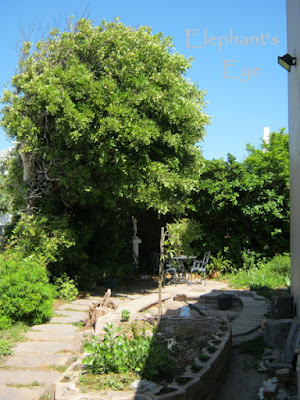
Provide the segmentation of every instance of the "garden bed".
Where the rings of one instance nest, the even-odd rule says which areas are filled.
[[[103,387],[99,390],[90,391],[90,387],[95,387],[90,380],[106,381],[108,374],[98,375],[86,374],[80,360],[68,369],[61,380],[55,384],[55,400],[107,399],[111,400],[117,398],[121,400],[140,399],[152,399],[193,400],[199,398],[199,390],[206,395],[202,398],[213,399],[217,388],[215,377],[219,380],[225,371],[231,357],[231,332],[227,319],[220,317],[193,317],[186,319],[171,316],[163,317],[156,333],[159,343],[171,349],[172,357],[168,362],[174,362],[176,366],[176,375],[171,377],[160,373],[153,381],[154,385],[146,390],[142,382],[135,382],[135,390],[130,389],[130,384],[139,377],[126,373],[112,378],[116,383],[115,388],[119,389],[120,381],[124,378],[125,382],[122,390],[112,390],[108,387]],[[147,318],[140,314],[137,323],[138,329],[150,330],[153,325],[153,319]],[[130,336],[132,323],[121,323],[122,331]]]

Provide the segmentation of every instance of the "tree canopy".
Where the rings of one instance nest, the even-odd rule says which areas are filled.
[[[260,254],[269,257],[289,251],[289,135],[281,130],[271,133],[269,143],[263,143],[260,149],[247,145],[248,155],[243,162],[239,162],[230,153],[226,161],[222,159],[207,161],[205,168],[199,179],[200,191],[194,196],[196,212],[193,216],[201,222],[203,233],[201,244],[203,251],[209,248],[215,255],[219,252],[225,252],[227,257],[241,266],[242,254],[246,251],[252,251]]]
[[[12,79],[10,88],[5,90],[2,101],[3,106],[1,123],[9,137],[17,142],[16,155],[11,158],[9,176],[5,183],[15,211],[28,207],[31,213],[38,215],[38,221],[51,220],[51,216],[56,216],[55,221],[61,221],[59,228],[73,234],[72,243],[76,242],[61,259],[72,267],[84,269],[83,264],[92,264],[99,269],[104,261],[112,267],[130,255],[130,238],[132,234],[131,217],[147,210],[153,215],[166,214],[180,215],[190,206],[190,194],[196,189],[203,160],[198,144],[203,138],[209,118],[205,112],[204,92],[184,77],[191,61],[174,51],[171,39],[159,34],[152,34],[150,27],[131,28],[117,21],[103,22],[97,27],[88,19],[82,19],[75,23],[70,22],[67,31],[52,30],[47,38],[35,44],[25,42],[18,70]]]
[[[204,93],[183,77],[191,62],[172,50],[172,41],[161,34],[152,35],[149,27],[130,28],[117,21],[94,26],[88,19],[81,19],[65,33],[53,28],[48,38],[36,44],[25,43],[17,74],[12,78],[12,88],[4,93],[4,104],[2,124],[9,136],[20,143],[20,153],[27,156],[32,168],[30,177],[31,195],[35,199],[47,197],[67,206],[78,204],[104,203],[109,209],[125,201],[133,207],[153,208],[162,213],[184,209],[189,194],[193,189],[202,159],[197,143],[202,139],[208,118],[204,111]]]

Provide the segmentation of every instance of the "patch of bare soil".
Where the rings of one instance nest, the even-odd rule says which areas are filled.
[[[159,327],[158,328],[158,334],[160,338],[172,351],[172,356],[179,369],[180,373],[184,373],[186,366],[194,366],[197,358],[200,360],[202,355],[202,350],[208,347],[208,342],[211,342],[210,350],[212,353],[216,350],[216,346],[220,340],[215,334],[220,325],[220,321],[216,319],[212,319],[200,321],[191,321],[191,319],[187,325],[187,322],[182,320],[173,321],[168,319],[162,319]]]
[[[254,400],[258,399],[258,390],[263,385],[263,381],[267,379],[267,375],[257,371],[257,362],[254,357],[247,354],[240,354],[238,348],[233,348],[231,363],[224,381],[220,389],[218,396],[216,400]]]

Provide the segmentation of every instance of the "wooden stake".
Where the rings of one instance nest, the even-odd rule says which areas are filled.
[[[164,246],[165,236],[164,227],[161,227],[160,249],[160,253],[159,272],[159,288],[158,295],[159,293],[158,300],[158,324],[160,323],[162,314],[162,287],[164,268]]]

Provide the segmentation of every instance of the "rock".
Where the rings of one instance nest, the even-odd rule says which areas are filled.
[[[265,367],[262,361],[259,362],[258,372],[263,373],[269,370],[268,369],[268,368]]]
[[[284,347],[285,362],[290,363],[292,363],[295,357],[295,354],[296,348],[298,344],[298,340],[300,328],[300,320],[295,318],[292,322]]]
[[[272,319],[282,319],[293,318],[294,316],[294,297],[289,295],[283,295],[279,296],[272,296],[271,305],[271,315]]]
[[[182,294],[178,293],[179,294],[175,294],[177,295],[173,297],[173,301],[185,301],[187,300],[187,296],[186,294]]]
[[[131,384],[130,387],[132,390],[136,390],[140,392],[151,391],[153,390],[158,386],[152,382],[150,382],[146,380],[142,380],[138,379]]]
[[[278,394],[278,382],[276,377],[272,378],[271,378],[265,381],[264,380],[263,392],[264,398],[271,398]]]
[[[277,396],[276,395],[276,400],[288,400],[289,398],[289,394],[284,390],[279,390]]]
[[[270,346],[274,348],[283,348],[285,344],[287,338],[293,321],[292,319],[283,319],[281,320],[267,320],[265,324],[264,333],[264,339],[266,343]]]
[[[288,368],[284,368],[282,369],[278,369],[275,371],[275,375],[279,383],[280,382],[285,382],[289,381],[290,377],[290,372]]]

